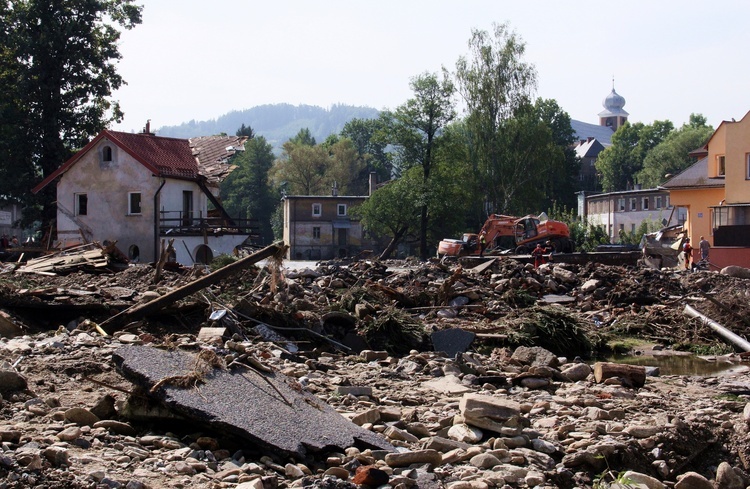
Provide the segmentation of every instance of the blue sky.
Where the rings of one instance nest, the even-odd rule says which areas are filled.
[[[616,91],[625,98],[631,121],[648,123],[669,118],[678,128],[693,113],[702,113],[715,128],[722,120],[741,119],[750,109],[750,28],[750,1],[716,0],[712,2],[685,0],[606,2],[597,1],[413,0],[342,1],[278,0],[274,2],[249,0],[143,0],[143,23],[122,35],[120,47],[123,58],[117,68],[128,84],[114,94],[125,113],[125,120],[114,129],[138,132],[149,118],[153,128],[196,120],[214,119],[228,112],[273,103],[309,104],[325,107],[338,103],[393,109],[410,98],[409,79],[421,73],[454,68],[457,57],[468,54],[468,42],[472,29],[492,30],[492,22],[507,22],[526,44],[525,61],[534,65],[538,74],[537,96],[554,100],[575,119],[597,124],[602,102],[611,89],[613,76]]]

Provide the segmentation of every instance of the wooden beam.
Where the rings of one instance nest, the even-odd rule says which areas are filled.
[[[115,326],[139,319],[154,313],[196,292],[254,264],[263,259],[273,256],[283,256],[287,247],[283,242],[277,242],[250,255],[170,292],[143,304],[136,305],[104,321],[101,325]]]

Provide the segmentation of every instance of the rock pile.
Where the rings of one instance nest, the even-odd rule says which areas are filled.
[[[617,267],[548,265],[539,269],[501,261],[480,274],[435,263],[390,270],[375,261],[324,265],[315,270],[287,271],[282,279],[250,270],[238,280],[212,287],[170,312],[183,319],[152,318],[108,335],[96,329],[97,314],[69,321],[68,312],[46,320],[46,326],[60,325],[37,333],[26,323],[48,309],[45,301],[35,301],[37,314],[29,313],[28,301],[9,302],[23,290],[75,287],[96,294],[97,308],[72,308],[77,313],[116,307],[100,290],[118,286],[117,275],[142,275],[131,283],[134,294],[127,301],[183,283],[185,276],[171,271],[162,283],[148,286],[144,269],[109,276],[25,277],[22,288],[13,277],[4,277],[0,301],[28,334],[0,339],[0,487],[145,488],[350,488],[358,485],[466,489],[543,487],[713,487],[742,488],[750,485],[748,375],[745,366],[714,377],[669,376],[649,377],[642,388],[626,387],[618,377],[596,382],[590,364],[552,346],[566,345],[553,329],[582,336],[571,345],[627,328],[648,340],[669,344],[710,338],[697,324],[686,333],[679,307],[687,301],[700,304],[715,318],[728,321],[733,315],[701,296],[706,292],[731,309],[743,298],[745,281],[712,273],[681,275]],[[173,408],[158,391],[146,391],[117,373],[113,353],[133,343],[193,353],[207,351],[221,360],[214,370],[241,362],[280,377],[302,395],[313,395],[392,449],[332,446],[295,454],[252,443],[227,426],[220,427]],[[478,341],[449,355],[431,348],[430,333],[452,329],[475,334]],[[209,326],[208,313],[224,306],[228,309],[225,338],[199,335],[200,327]],[[239,410],[258,399],[238,397],[226,408]],[[259,321],[287,337],[270,339],[258,326]],[[198,382],[182,387],[199,397],[207,391]],[[77,296],[70,295],[68,305],[77,304]],[[290,423],[288,412],[278,423]],[[198,309],[203,318],[191,322]]]

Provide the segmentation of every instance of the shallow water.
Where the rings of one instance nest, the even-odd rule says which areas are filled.
[[[656,356],[646,355],[640,355],[638,356],[613,356],[604,360],[609,362],[654,367],[658,367],[660,375],[713,376],[740,370],[747,370],[750,366],[748,363],[740,363],[739,359],[735,358],[736,362],[729,362],[719,357],[705,357],[717,359],[714,361],[709,361],[703,358],[692,355],[660,355]]]

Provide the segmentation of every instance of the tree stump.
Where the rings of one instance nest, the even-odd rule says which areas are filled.
[[[624,385],[631,387],[644,387],[646,376],[646,368],[642,366],[602,362],[597,362],[594,366],[594,375],[596,383],[600,383],[609,378],[617,377],[621,379]]]

